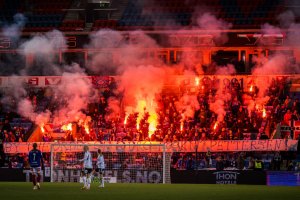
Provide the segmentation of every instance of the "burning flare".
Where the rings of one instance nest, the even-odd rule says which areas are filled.
[[[253,85],[251,85],[249,89],[249,92],[253,92]]]
[[[183,121],[181,121],[180,126],[180,130],[182,133],[183,129],[183,125],[184,125]]]
[[[217,126],[218,126],[218,122],[217,121],[214,125],[213,129],[216,130]]]
[[[126,114],[124,121],[124,125],[126,125],[127,124],[128,114]]]
[[[139,100],[137,104],[136,111],[137,112],[138,112],[137,122],[136,129],[138,130],[140,129],[139,124],[140,126],[140,121],[141,121],[144,115],[146,109],[147,103],[145,100]]]
[[[263,107],[262,113],[262,117],[265,118],[267,117],[266,109],[264,108]]]
[[[45,132],[44,125],[41,125],[40,128],[42,133],[44,133]]]
[[[150,138],[152,134],[156,131],[157,123],[157,117],[156,113],[152,113],[149,117],[148,120],[149,126],[149,130],[148,128],[149,133],[148,135]]]
[[[200,82],[200,78],[199,77],[195,77],[195,86],[199,86]]]
[[[72,123],[68,123],[70,124],[64,125],[60,128],[64,131],[72,131]]]
[[[135,109],[135,110],[138,114],[136,126],[136,129],[139,130],[140,128],[140,123],[146,112],[147,114],[148,112],[149,116],[147,122],[149,123],[148,134],[149,138],[156,130],[157,125],[157,121],[156,104],[153,99],[150,98],[150,100],[144,100],[146,99],[139,100],[137,101],[137,105]],[[126,121],[128,120],[125,117]],[[125,124],[125,121],[124,122]]]
[[[90,131],[88,124],[84,124],[84,128],[87,135],[88,133],[89,135]]]

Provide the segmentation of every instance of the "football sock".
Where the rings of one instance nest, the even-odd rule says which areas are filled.
[[[87,179],[84,175],[83,179],[83,183],[85,188],[87,185]]]
[[[90,188],[91,178],[92,177],[88,177],[87,180],[87,187]]]
[[[32,182],[35,187],[36,184],[36,175],[34,174],[32,174]]]
[[[40,183],[41,175],[39,173],[37,176],[37,182]]]

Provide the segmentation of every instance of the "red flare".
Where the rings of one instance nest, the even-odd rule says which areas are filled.
[[[217,126],[218,126],[218,122],[217,121],[214,125],[213,129],[216,130]]]

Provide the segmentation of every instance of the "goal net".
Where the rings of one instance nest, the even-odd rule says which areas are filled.
[[[88,145],[93,158],[93,163],[94,169],[96,168],[97,150],[100,148],[104,156],[105,162],[104,179],[106,182],[129,183],[170,183],[170,171],[171,153],[167,153],[164,144],[88,144],[69,144],[63,143],[51,144],[51,156],[50,160],[51,164],[51,182],[79,182],[83,163],[78,161],[83,158],[83,146]]]

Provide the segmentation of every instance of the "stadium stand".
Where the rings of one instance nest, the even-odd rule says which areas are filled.
[[[253,92],[244,91],[239,84],[232,83],[221,92],[234,93],[225,103],[226,114],[223,122],[216,125],[217,115],[209,109],[209,104],[215,97],[219,86],[203,82],[204,88],[197,88],[193,91],[197,97],[197,102],[200,106],[196,111],[194,116],[183,120],[180,112],[175,105],[178,100],[190,92],[184,84],[181,88],[181,93],[175,95],[162,93],[158,95],[159,108],[157,129],[153,134],[149,134],[148,114],[146,112],[137,127],[137,114],[130,114],[124,126],[125,117],[124,113],[114,118],[106,118],[109,112],[106,108],[115,88],[113,84],[105,91],[101,90],[98,102],[90,105],[86,113],[92,120],[88,134],[82,127],[78,127],[79,131],[75,136],[66,131],[59,137],[51,135],[50,131],[45,131],[41,138],[40,142],[67,141],[116,141],[120,142],[133,141],[175,142],[182,141],[230,140],[298,139],[300,135],[300,104],[298,96],[290,92],[289,79],[274,80],[267,92],[270,97],[264,108],[266,113],[264,117],[261,109],[255,109],[249,113],[247,106],[243,105],[243,95],[248,94],[253,100],[260,90],[256,87]],[[232,24],[232,29],[259,29],[263,23],[278,24],[277,15],[285,10],[289,6],[296,6],[288,1],[282,0],[256,0],[248,1],[226,0],[185,0],[153,0],[146,3],[142,0],[124,0],[105,5],[81,15],[80,12],[86,8],[84,3],[77,6],[78,1],[70,0],[55,0],[51,1],[31,0],[26,1],[14,0],[0,0],[0,25],[4,26],[14,21],[15,14],[23,13],[26,19],[23,31],[31,33],[44,32],[56,29],[67,32],[97,31],[101,29],[111,29],[124,31],[137,30],[163,30],[186,29],[196,26],[194,13],[204,8],[216,17]],[[16,99],[11,98],[11,107],[5,107],[1,101],[0,106],[0,123],[1,131],[0,138],[1,142],[19,142],[28,141],[37,127],[33,122],[15,113]],[[240,157],[240,152],[238,153],[208,155],[202,152],[198,157],[190,153],[174,154],[172,168],[179,169],[190,169],[216,167],[216,163],[220,155],[226,158],[227,167],[240,167],[236,162]],[[52,97],[45,95],[46,91],[40,88],[28,91],[27,97],[34,106],[35,111],[42,111],[47,110],[54,111],[57,105],[51,103]],[[245,167],[254,166],[249,164],[254,157],[262,156],[266,169],[273,169],[275,152],[268,152],[258,156],[248,152]],[[0,149],[1,157],[0,165],[18,166],[19,155],[12,157],[5,156],[2,149]],[[283,152],[284,168],[291,170],[296,156],[294,152]],[[213,62],[206,66],[213,69]],[[85,51],[85,59],[89,56]],[[72,12],[77,13],[73,17]]]
[[[153,29],[157,30],[165,27],[172,28],[176,28],[193,25],[192,13],[197,9],[201,10],[201,6],[204,5],[212,10],[212,14],[233,24],[233,28],[260,28],[261,24],[268,22],[272,24],[276,23],[276,14],[284,9],[283,5],[281,0],[269,1],[270,0],[262,1],[256,0],[250,3],[243,1],[237,3],[235,0],[229,1],[224,0],[202,1],[193,1],[186,3],[180,0],[176,1],[168,0],[163,2],[159,1],[154,1],[149,5],[143,5],[143,1],[135,0],[130,1],[123,14],[123,15],[118,24],[120,29]]]
[[[251,29],[259,28],[264,23],[277,24],[276,14],[284,11],[289,4],[285,5],[283,0],[263,0],[265,1],[254,0],[250,5],[246,2],[233,0],[228,1],[222,0],[187,2],[178,0],[175,1],[169,0],[163,2],[154,0],[149,4],[144,5],[143,1],[137,0],[130,0],[127,5],[120,19],[96,19],[93,24],[92,30],[97,30],[101,28],[108,28],[124,30],[135,29],[155,30],[160,29],[165,29],[169,28],[176,29],[183,27],[193,26],[194,24],[192,13],[199,9],[204,5],[214,15],[228,22],[232,23],[234,29],[253,28]],[[26,11],[25,15],[27,19],[26,27],[24,31],[46,31],[54,28],[58,28],[63,31],[81,31],[85,26],[83,19],[76,19],[64,21],[66,14],[74,1],[70,0],[45,2],[39,1],[17,1],[19,0],[7,1],[3,0],[2,4],[4,12],[1,12],[0,20],[3,22],[8,21],[12,21],[15,14]]]
[[[39,32],[48,31],[55,28],[59,28],[66,13],[65,9],[69,8],[71,4],[72,0],[53,1],[49,2],[39,1],[34,0],[26,1],[13,0],[11,1],[7,0],[7,1],[3,0],[2,4],[4,12],[1,13],[0,21],[5,22],[13,22],[13,16],[18,13],[24,13],[26,20],[26,26],[24,30],[25,32],[30,31],[35,31]]]

